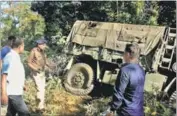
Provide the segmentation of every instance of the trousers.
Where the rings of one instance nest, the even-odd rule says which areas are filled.
[[[33,74],[33,79],[35,83],[37,91],[37,101],[38,109],[43,109],[44,108],[45,94],[45,81],[46,83],[45,73],[44,72],[41,72]]]
[[[29,110],[28,110],[27,106],[24,101],[22,95],[9,95],[8,98],[8,106],[6,116],[16,116],[17,113],[18,115],[19,116],[30,116]]]

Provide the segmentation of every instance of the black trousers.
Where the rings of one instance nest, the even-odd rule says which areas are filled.
[[[8,98],[8,105],[7,112],[6,116],[16,116],[17,113],[18,115],[19,116],[30,116],[30,114],[26,104],[25,103],[22,96],[20,95],[9,95]]]

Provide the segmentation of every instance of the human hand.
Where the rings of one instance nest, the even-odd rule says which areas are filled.
[[[23,88],[24,91],[27,91],[27,87],[25,85]]]
[[[112,112],[110,112],[105,115],[107,116],[114,116],[114,113]]]
[[[8,102],[8,98],[7,94],[2,94],[1,100],[1,104],[4,105],[6,105]]]

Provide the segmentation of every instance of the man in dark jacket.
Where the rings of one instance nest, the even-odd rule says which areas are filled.
[[[110,112],[105,116],[113,116],[115,111],[117,112],[118,116],[144,116],[144,112],[143,107],[144,97],[143,93],[144,89],[145,73],[142,67],[138,64],[138,60],[140,55],[140,50],[137,44],[128,44],[125,49],[124,55],[124,59],[125,63],[121,68],[116,81],[114,90],[113,99],[110,105]]]

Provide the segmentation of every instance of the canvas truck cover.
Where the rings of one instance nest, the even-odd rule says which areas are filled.
[[[138,43],[141,49],[141,53],[142,55],[146,55],[157,45],[159,41],[163,36],[165,29],[165,27],[159,26],[136,25],[131,24],[111,23],[105,22],[85,21],[76,21],[74,24],[72,29],[67,39],[67,42],[71,42],[76,43],[82,45],[94,47],[102,47],[104,48],[113,50],[123,52],[127,43],[136,42]]]

